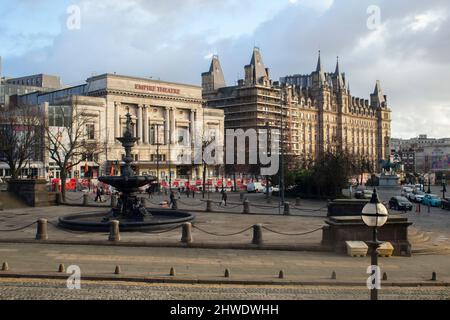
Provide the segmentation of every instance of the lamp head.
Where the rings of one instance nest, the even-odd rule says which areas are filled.
[[[378,196],[376,189],[375,188],[371,199],[369,203],[365,205],[362,211],[362,217],[363,221],[367,226],[375,228],[381,227],[387,222],[388,218],[388,211],[384,205],[379,201]]]

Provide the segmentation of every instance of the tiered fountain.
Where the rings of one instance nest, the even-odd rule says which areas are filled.
[[[66,216],[59,219],[59,226],[66,229],[98,232],[109,231],[109,220],[118,220],[120,223],[120,231],[143,231],[163,229],[173,227],[194,219],[194,215],[189,213],[175,210],[153,209],[147,209],[138,196],[139,188],[154,182],[156,178],[152,176],[136,176],[131,166],[133,159],[131,152],[132,148],[139,139],[133,136],[132,131],[133,125],[129,111],[126,116],[126,130],[122,138],[117,138],[122,144],[125,150],[124,164],[121,167],[121,176],[112,176],[100,177],[99,181],[112,186],[119,192],[119,197],[116,206],[108,212],[104,213],[78,214]]]

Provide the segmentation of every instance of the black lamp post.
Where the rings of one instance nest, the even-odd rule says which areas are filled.
[[[430,194],[432,193],[431,188],[431,180],[429,175],[428,177],[428,188],[427,193]]]
[[[378,300],[378,290],[375,285],[380,276],[377,271],[378,269],[378,254],[377,249],[382,243],[377,239],[378,228],[382,227],[386,223],[388,219],[388,211],[384,205],[379,201],[376,189],[375,188],[370,201],[363,209],[362,212],[362,217],[363,221],[368,227],[373,229],[373,234],[372,241],[368,242],[371,253],[371,263],[372,267],[375,267],[375,281],[374,285],[371,289],[370,295],[372,300]]]
[[[445,195],[447,191],[446,188],[446,184],[447,183],[443,182],[443,189],[442,190],[443,194],[442,198],[445,199]]]

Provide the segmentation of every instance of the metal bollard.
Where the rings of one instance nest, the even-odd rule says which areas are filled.
[[[37,227],[36,240],[48,240],[47,223],[48,221],[45,219],[39,219],[37,222]]]
[[[83,206],[87,206],[88,205],[89,195],[87,194],[83,194]]]
[[[182,243],[186,243],[188,244],[193,242],[192,231],[192,224],[188,222],[189,223],[184,223],[182,226],[182,236],[181,241]]]
[[[111,208],[113,208],[117,207],[117,197],[115,195],[111,195]]]
[[[289,202],[285,202],[284,205],[284,215],[290,215],[290,204]]]
[[[174,198],[172,204],[172,209],[174,210],[178,210],[178,199]]]
[[[250,202],[247,200],[245,200],[243,204],[243,214],[250,214]]]
[[[257,224],[253,226],[253,235],[252,244],[257,245],[262,245],[263,243],[262,226],[262,224]]]
[[[437,273],[436,272],[432,272],[432,276],[431,281],[437,281]]]
[[[298,197],[297,196],[295,206],[301,206],[301,199]]]
[[[120,222],[116,220],[112,220],[111,222],[110,220],[110,228],[109,241],[120,241],[120,235],[119,224]]]
[[[56,203],[58,206],[63,204],[63,202],[62,193],[57,193],[56,196]]]
[[[214,211],[212,209],[212,200],[207,200],[206,203],[206,212],[210,212]]]
[[[244,200],[244,193],[241,192],[240,195],[240,200]]]

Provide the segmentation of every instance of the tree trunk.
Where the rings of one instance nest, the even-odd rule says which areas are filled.
[[[67,173],[63,171],[62,170],[60,174],[61,186],[61,190],[62,198],[65,203],[66,200],[66,183]]]

